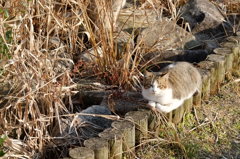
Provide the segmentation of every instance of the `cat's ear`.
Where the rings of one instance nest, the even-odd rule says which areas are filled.
[[[146,78],[151,77],[154,75],[153,72],[150,72],[146,70],[143,72],[144,77],[148,77]]]
[[[169,76],[169,72],[164,72],[166,73],[161,74],[161,77],[164,79],[168,80]]]

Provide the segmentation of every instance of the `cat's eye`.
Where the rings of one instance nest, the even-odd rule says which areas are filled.
[[[164,89],[167,87],[164,85],[159,85],[159,88]]]
[[[154,86],[151,84],[147,84],[146,83],[145,88],[150,88]]]

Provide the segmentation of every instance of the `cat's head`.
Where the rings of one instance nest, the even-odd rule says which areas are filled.
[[[168,88],[169,88],[169,84],[168,80],[169,76],[169,73],[152,72],[147,72],[147,70],[144,74],[144,78],[142,88],[143,90],[147,90],[150,92],[148,93],[156,94],[160,94],[165,90]]]

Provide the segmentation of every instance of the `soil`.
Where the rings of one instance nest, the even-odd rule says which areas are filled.
[[[232,73],[234,74],[228,77],[230,79],[225,81],[217,94],[210,97],[209,101],[203,101],[202,105],[198,107],[191,113],[185,115],[183,122],[179,124],[171,129],[165,128],[165,136],[160,134],[159,140],[154,142],[147,142],[152,140],[147,138],[146,144],[139,148],[136,154],[138,159],[181,159],[185,158],[208,159],[240,159],[240,108],[239,110],[240,102],[240,71]]]

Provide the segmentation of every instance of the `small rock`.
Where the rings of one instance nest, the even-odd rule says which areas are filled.
[[[67,70],[71,70],[72,69],[74,64],[72,55],[66,51],[66,48],[63,43],[60,39],[56,37],[53,37],[49,39],[49,53],[52,58],[51,59],[54,64],[54,71],[58,73],[56,74],[59,74]]]
[[[107,107],[98,105],[94,105],[80,112],[81,114],[75,116],[71,123],[71,124],[68,125],[67,129],[65,129],[65,132],[69,132],[67,134],[73,137],[75,136],[79,136],[83,139],[87,139],[93,137],[95,137],[101,132],[105,129],[111,127],[112,120],[104,117],[96,116],[94,115],[111,115],[111,112]]]
[[[188,22],[191,28],[194,33],[213,28],[217,27],[219,25],[224,22],[225,17],[224,16],[223,17],[224,13],[223,11],[208,0],[189,0],[188,3],[186,3],[181,11],[181,17],[187,22]]]
[[[133,35],[131,35],[127,32],[121,31],[119,33],[115,33],[114,41],[117,49],[117,54],[118,52],[119,57],[122,57],[124,52],[132,52],[134,48],[134,44]]]
[[[160,63],[164,60],[171,60],[175,61],[179,59],[176,58],[180,55],[183,55],[184,53],[184,51],[182,50],[167,50],[165,51],[159,51],[147,53],[143,55],[143,60],[142,58],[141,64],[143,64],[148,63],[151,67],[152,65],[159,66]]]
[[[124,52],[130,52],[133,50],[134,46],[133,36],[128,33],[128,32],[121,31],[119,32],[115,32],[113,36],[114,36],[114,42],[116,46],[115,48],[117,49],[116,52],[118,56],[118,57],[122,57]],[[81,60],[85,62],[94,62],[99,59],[103,57],[103,49],[100,47],[102,46],[98,46],[94,48],[91,48],[81,53],[77,58],[77,60]]]
[[[111,29],[115,30],[116,24],[117,19],[120,11],[124,6],[126,2],[126,0],[116,0],[112,1],[85,1],[88,3],[84,4],[88,6],[87,12],[88,10],[88,15],[92,22],[98,27],[99,27],[99,24],[103,24],[104,28],[108,30],[109,32]]]
[[[220,38],[218,39],[214,37],[213,36],[214,33],[210,31],[209,32],[201,33],[199,33],[195,34],[195,36],[197,40],[199,43],[200,45],[201,43],[202,49],[203,49],[207,50],[209,53],[213,51],[213,49],[217,48],[218,46],[219,48],[219,41],[217,41],[221,39]]]
[[[175,22],[165,19],[162,20],[155,23],[151,26],[143,30],[140,34],[137,40],[138,45],[143,48],[145,52],[152,52],[170,50],[175,50],[184,48],[184,47],[187,42],[195,40],[195,38],[193,35],[177,25]]]
[[[112,96],[107,96],[105,97],[100,105],[106,105],[110,108],[112,112],[123,115],[130,111],[134,111],[140,109],[148,108],[147,105],[147,101],[143,99],[141,93],[135,92],[131,92],[127,91],[125,92],[120,92],[110,95]]]
[[[150,26],[154,23],[160,20],[161,18],[161,12],[160,10],[146,9],[133,9],[134,7],[132,8],[122,9],[117,20],[117,24],[119,29],[128,30],[140,28],[145,28]]]
[[[81,53],[79,57],[76,58],[82,60],[84,61],[87,62],[93,62],[102,57],[103,56],[103,52],[101,48],[99,46],[95,48],[91,48]]]
[[[199,47],[199,43],[197,43],[194,36],[193,35],[177,25],[175,22],[165,19],[162,20],[155,23],[150,27],[147,28],[141,32],[137,40],[137,42],[142,49],[143,55],[142,64],[149,62],[150,65],[159,63],[160,61],[168,59],[169,60],[174,60],[178,59],[176,57],[184,54],[184,50],[187,50],[192,49],[196,47]]]
[[[84,122],[88,123],[88,124],[98,128],[101,129],[105,129],[110,127],[112,122],[112,120],[102,117],[97,117],[89,115],[78,115],[78,116],[82,122]],[[94,105],[82,111],[81,113],[92,114],[107,115],[111,115],[111,112],[107,107],[98,105]]]

